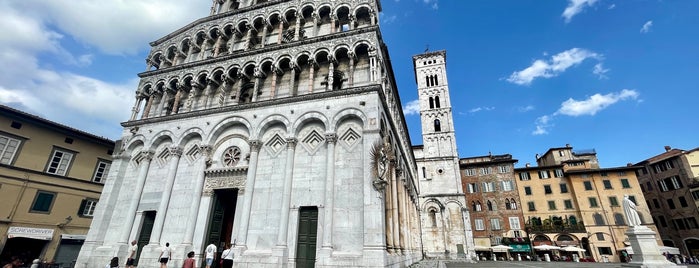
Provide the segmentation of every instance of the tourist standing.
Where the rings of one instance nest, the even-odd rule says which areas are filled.
[[[127,254],[126,268],[134,268],[134,263],[138,248],[137,242],[138,241],[134,240],[131,243],[131,247],[130,245],[128,256]]]
[[[182,268],[196,268],[195,260],[194,257],[195,253],[194,251],[190,251],[187,255],[187,259],[185,259],[183,263]]]
[[[169,243],[166,243],[165,247],[163,248],[159,257],[160,267],[161,268],[167,268],[167,264],[169,260],[171,257],[171,251],[169,247]]]
[[[212,264],[215,259],[217,248],[213,243],[212,243],[208,245],[205,250],[205,254],[206,268],[210,268]]]
[[[222,252],[222,256],[221,257],[223,262],[222,263],[222,267],[225,268],[232,268],[234,255],[232,250],[228,244],[226,244],[224,248],[226,249]]]

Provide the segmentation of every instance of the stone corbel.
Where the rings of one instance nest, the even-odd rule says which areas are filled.
[[[254,77],[257,78],[266,78],[267,76],[267,74],[259,68],[255,68],[254,71]]]

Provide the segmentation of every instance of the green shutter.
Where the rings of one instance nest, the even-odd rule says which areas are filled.
[[[84,210],[87,204],[88,199],[83,199],[80,204],[79,209],[77,213],[78,216],[83,216],[84,214]]]

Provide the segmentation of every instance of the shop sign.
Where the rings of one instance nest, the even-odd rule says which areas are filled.
[[[510,244],[509,246],[513,248],[509,251],[512,252],[531,252],[531,250],[530,245],[522,244]]]
[[[13,238],[18,237],[43,240],[52,240],[54,231],[53,229],[36,228],[12,226],[9,229],[7,234],[9,238]]]

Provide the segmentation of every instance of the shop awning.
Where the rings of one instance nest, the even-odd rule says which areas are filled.
[[[29,227],[25,227],[11,226],[7,232],[8,238],[14,238],[18,237],[42,240],[52,240],[54,229],[33,228]]]

